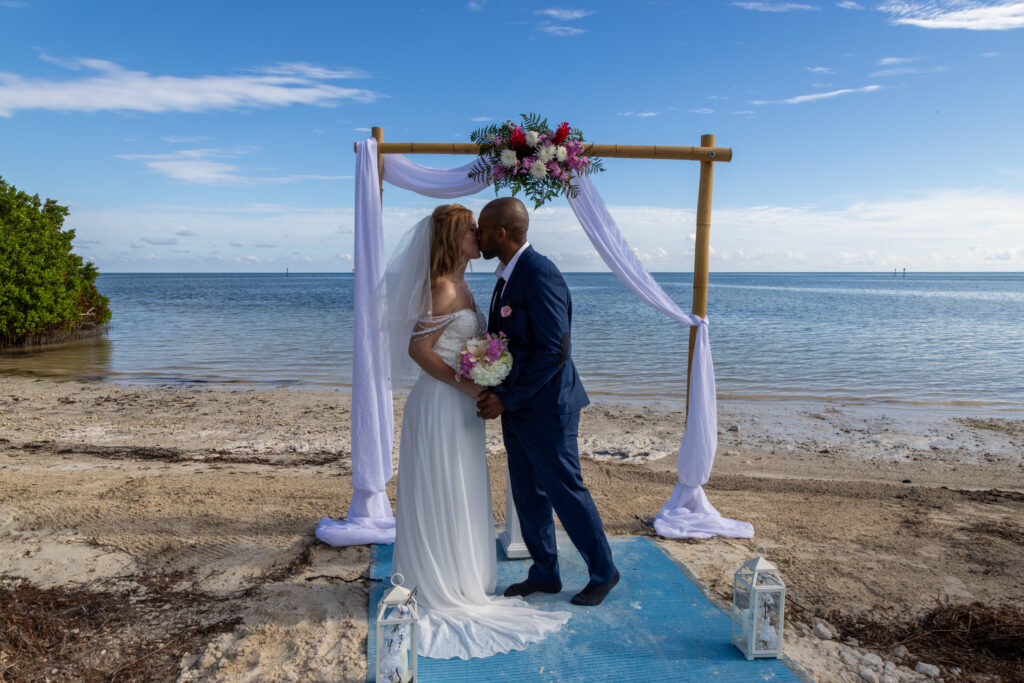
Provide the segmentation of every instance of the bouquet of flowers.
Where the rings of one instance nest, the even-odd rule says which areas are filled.
[[[575,198],[579,189],[570,183],[572,174],[588,174],[604,170],[600,159],[590,156],[580,131],[563,122],[554,130],[550,129],[546,120],[535,114],[523,114],[521,126],[510,121],[481,128],[471,133],[471,140],[480,146],[480,159],[468,175],[475,180],[488,180],[493,181],[496,193],[503,188],[509,188],[514,196],[521,190],[539,207],[561,193]]]
[[[459,365],[456,371],[456,379],[467,378],[482,386],[492,387],[498,385],[508,376],[513,364],[512,356],[508,351],[508,342],[505,334],[492,335],[487,332],[467,339],[464,349],[461,353]]]

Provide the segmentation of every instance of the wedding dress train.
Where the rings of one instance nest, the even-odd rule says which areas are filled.
[[[485,454],[485,422],[477,417],[474,399],[422,372],[408,396],[404,413],[400,445],[393,572],[402,573],[406,589],[416,587],[420,614],[418,655],[433,658],[476,658],[522,649],[561,628],[571,615],[567,612],[544,612],[531,608],[523,599],[494,596],[496,577],[496,550],[488,469]],[[484,329],[483,315],[467,308],[452,315],[433,349],[454,369],[465,340]]]

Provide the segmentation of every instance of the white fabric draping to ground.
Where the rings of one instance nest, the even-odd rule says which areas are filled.
[[[753,536],[753,527],[748,523],[723,518],[707,500],[702,487],[709,479],[717,446],[717,409],[714,373],[709,341],[707,319],[683,312],[654,280],[626,242],[588,176],[573,178],[579,191],[576,197],[569,197],[570,206],[601,258],[626,286],[649,305],[676,321],[698,327],[691,366],[689,408],[683,440],[677,456],[677,469],[679,480],[669,500],[655,517],[654,526],[659,535],[672,538],[722,536],[747,538]]]
[[[371,303],[375,290],[385,271],[381,199],[378,184],[376,141],[371,138],[357,146],[355,195],[353,373],[351,427],[351,453],[353,473],[353,494],[345,521],[336,521],[324,516],[317,525],[316,536],[329,545],[360,545],[370,543],[394,543],[395,521],[385,488],[392,475],[393,416],[387,340],[374,319]]]
[[[347,523],[322,519],[316,535],[333,546],[366,543],[364,539],[375,534],[391,538],[374,542],[394,542],[394,519],[383,487],[392,475],[391,444],[393,420],[386,334],[372,324],[371,298],[384,272],[381,207],[377,183],[376,142],[372,138],[358,146],[356,179],[355,250],[355,324],[353,360],[352,454],[354,492]],[[751,537],[754,529],[749,523],[723,518],[709,502],[702,488],[709,478],[717,445],[717,412],[715,382],[706,319],[683,312],[651,277],[627,244],[588,176],[575,178],[580,193],[568,201],[589,239],[610,269],[645,302],[672,319],[698,328],[691,371],[689,409],[684,437],[677,456],[678,484],[654,520],[655,529],[661,536],[704,538],[712,536]],[[383,178],[401,188],[436,198],[455,198],[481,191],[486,185],[467,176],[476,161],[454,169],[435,169],[419,165],[400,155],[385,155]]]

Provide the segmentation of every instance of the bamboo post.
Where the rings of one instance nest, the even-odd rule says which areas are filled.
[[[696,216],[696,233],[693,278],[692,313],[701,317],[707,317],[707,294],[709,274],[710,232],[710,220],[712,199],[713,171],[714,162],[702,160],[700,166],[698,197]],[[697,327],[690,327],[687,375],[686,411],[688,416],[690,381],[693,355],[697,332]],[[716,136],[709,134],[701,135],[701,148],[714,147]]]
[[[383,190],[383,154],[382,147],[383,143],[382,128],[377,126],[371,128],[371,136],[376,140],[377,146],[377,159],[378,173],[379,189],[382,198]]]

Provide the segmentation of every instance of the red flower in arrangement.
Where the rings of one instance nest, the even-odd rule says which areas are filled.
[[[525,134],[521,127],[517,126],[511,133],[509,137],[509,142],[516,151],[527,151],[527,146]]]
[[[569,135],[570,131],[570,127],[568,122],[562,122],[557,129],[552,140],[553,144],[557,145],[561,145]]]

